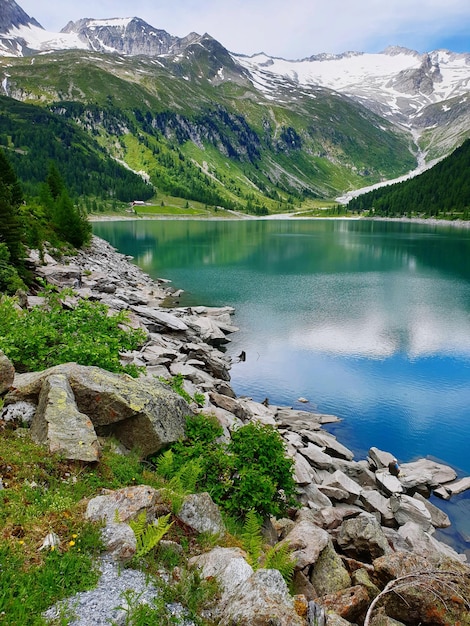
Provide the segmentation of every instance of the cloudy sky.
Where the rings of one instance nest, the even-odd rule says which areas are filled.
[[[423,52],[443,48],[459,52],[470,52],[470,0],[233,0],[79,0],[17,0],[18,4],[47,30],[58,32],[68,21],[81,18],[140,17],[153,26],[180,37],[194,31],[200,34],[208,32],[232,52],[251,54],[262,51],[270,55],[294,60],[324,52],[340,53],[346,51],[379,52],[389,45],[400,45]]]

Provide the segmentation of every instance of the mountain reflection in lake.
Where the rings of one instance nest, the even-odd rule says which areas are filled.
[[[470,230],[447,226],[359,220],[136,221],[94,223],[94,232],[124,253],[134,256],[136,263],[154,277],[171,278],[175,287],[185,289],[179,305],[232,305],[236,310],[234,322],[239,328],[228,349],[231,356],[246,351],[246,361],[232,366],[232,384],[236,392],[262,401],[267,396],[272,404],[287,404],[340,416],[344,421],[330,429],[362,459],[372,445],[392,452],[403,462],[429,455],[455,467],[461,473],[470,474]],[[454,527],[470,538],[470,498],[465,494],[453,500],[452,505],[461,519]],[[297,404],[298,397],[309,398],[309,405]]]

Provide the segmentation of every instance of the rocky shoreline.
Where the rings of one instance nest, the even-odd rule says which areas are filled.
[[[432,537],[435,529],[450,526],[448,516],[428,500],[431,493],[447,499],[470,488],[470,478],[457,479],[456,473],[448,466],[425,459],[402,465],[398,478],[387,470],[393,454],[371,447],[367,459],[354,461],[354,454],[321,426],[339,420],[333,416],[259,403],[249,398],[237,397],[230,385],[230,360],[221,349],[237,329],[232,323],[230,307],[170,307],[178,295],[163,278],[154,281],[106,242],[94,237],[90,248],[65,261],[31,254],[36,273],[53,285],[73,287],[76,294],[63,304],[71,307],[78,297],[101,301],[115,311],[128,310],[132,327],[144,329],[148,340],[140,350],[122,354],[123,362],[145,367],[147,374],[138,379],[68,364],[33,374],[17,374],[8,386],[2,420],[12,419],[20,406],[30,405],[33,436],[72,459],[99,461],[100,437],[111,434],[127,447],[137,443],[147,455],[182,436],[186,410],[215,415],[228,439],[232,430],[253,420],[274,426],[284,439],[288,455],[294,460],[299,507],[292,519],[272,520],[266,528],[266,537],[272,545],[288,543],[296,560],[294,583],[296,602],[288,593],[284,581],[270,570],[252,570],[240,549],[216,548],[194,560],[204,576],[218,576],[224,592],[214,614],[220,624],[313,624],[312,611],[318,611],[327,625],[370,624],[377,626],[470,624],[470,573],[465,556]],[[149,488],[137,487],[106,496],[112,501],[89,502],[87,514],[91,519],[106,519],[109,552],[116,561],[128,559],[133,539],[121,528],[142,509],[154,516],[159,494]],[[184,389],[191,397],[204,395],[203,406],[189,405],[167,393],[158,381],[178,375],[184,376]],[[74,436],[50,425],[60,417],[54,417],[54,398],[65,397],[74,419]],[[214,516],[210,502],[191,502],[198,515],[179,513],[185,523],[200,531]],[[42,303],[37,296],[27,295],[25,305],[29,307]],[[104,407],[114,406],[111,418],[96,400],[98,390]],[[436,597],[444,602],[444,613],[436,612]],[[120,509],[120,524],[107,512]],[[444,576],[454,577],[452,584],[439,583]],[[386,588],[400,585],[400,597]],[[223,533],[223,526],[210,526],[215,534]]]

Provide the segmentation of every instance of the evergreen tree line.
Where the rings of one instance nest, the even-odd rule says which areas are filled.
[[[39,196],[26,204],[22,188],[16,173],[4,151],[0,149],[0,292],[15,292],[29,278],[25,263],[26,248],[37,248],[42,250],[45,240],[58,248],[68,244],[78,249],[89,242],[92,233],[91,226],[86,217],[72,201],[57,167],[54,163],[50,163],[48,173],[40,188]]]
[[[135,173],[110,158],[97,141],[73,122],[64,117],[50,112],[37,106],[26,104],[0,95],[0,145],[8,151],[11,164],[23,184],[26,195],[36,195],[41,184],[48,174],[48,163],[52,161],[58,165],[65,184],[71,197],[90,196],[104,199],[114,198],[125,203],[137,199],[147,200],[154,195],[154,188]]]
[[[466,141],[450,155],[435,166],[412,179],[374,190],[353,199],[348,203],[347,208],[353,211],[369,211],[375,215],[382,216],[397,216],[454,217],[464,219],[470,219],[470,139]]]

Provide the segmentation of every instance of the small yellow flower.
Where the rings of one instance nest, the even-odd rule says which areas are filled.
[[[55,546],[53,545],[51,545],[50,548],[51,551],[54,551],[55,550]]]
[[[19,544],[22,545],[24,545],[25,542],[23,540],[19,540]]]
[[[69,541],[69,546],[71,546],[71,547],[75,545],[75,541],[74,540],[70,540],[72,541]]]
[[[73,535],[72,533],[72,538],[75,539],[79,536],[75,533]]]

